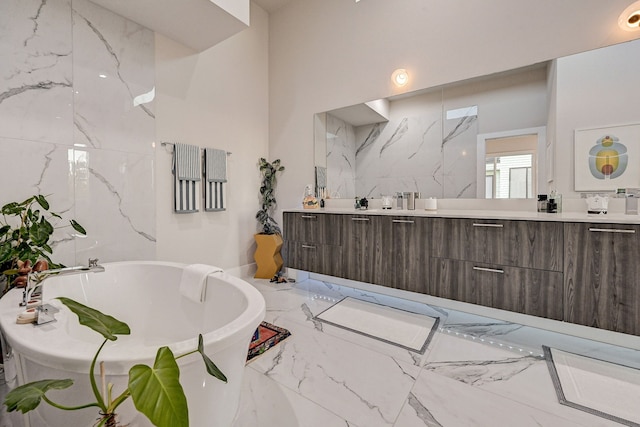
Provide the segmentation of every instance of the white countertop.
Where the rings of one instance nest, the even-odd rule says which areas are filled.
[[[369,215],[406,216],[433,217],[456,218],[487,219],[523,220],[566,222],[584,222],[630,224],[640,224],[640,215],[628,215],[621,213],[609,213],[600,215],[588,214],[584,212],[540,213],[534,211],[484,210],[462,209],[449,209],[427,210],[423,209],[407,210],[393,209],[389,210],[379,209],[358,210],[350,208],[331,207],[333,208],[307,209],[285,209],[284,212],[298,212],[311,214],[316,213],[323,213]]]

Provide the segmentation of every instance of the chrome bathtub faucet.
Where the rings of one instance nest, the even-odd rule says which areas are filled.
[[[98,264],[98,258],[92,259],[88,259],[88,266],[79,266],[56,269],[45,270],[37,272],[30,272],[27,276],[27,283],[23,292],[23,300],[19,305],[26,307],[36,290],[42,291],[43,282],[50,277],[57,276],[74,275],[88,273],[97,273],[105,271],[104,267]],[[44,307],[41,302],[36,308],[39,313],[38,320],[38,324],[45,323],[54,320],[53,314],[48,315],[54,310],[58,311],[53,307],[45,304]],[[40,314],[46,314],[41,317]]]

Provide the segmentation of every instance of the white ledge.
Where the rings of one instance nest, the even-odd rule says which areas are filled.
[[[243,30],[248,28],[250,20],[250,0],[90,0],[94,3],[163,35],[199,52],[207,49]]]

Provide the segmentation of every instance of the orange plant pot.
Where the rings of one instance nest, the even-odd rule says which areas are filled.
[[[282,236],[275,234],[271,235],[263,234],[255,234],[254,237],[257,246],[254,255],[254,259],[257,265],[257,270],[254,277],[256,278],[269,279],[273,278],[281,269],[283,265],[283,259],[280,252],[283,243]]]

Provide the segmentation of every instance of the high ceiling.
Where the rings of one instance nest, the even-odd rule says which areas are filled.
[[[252,0],[259,6],[269,13],[274,12],[286,4],[294,0]]]

